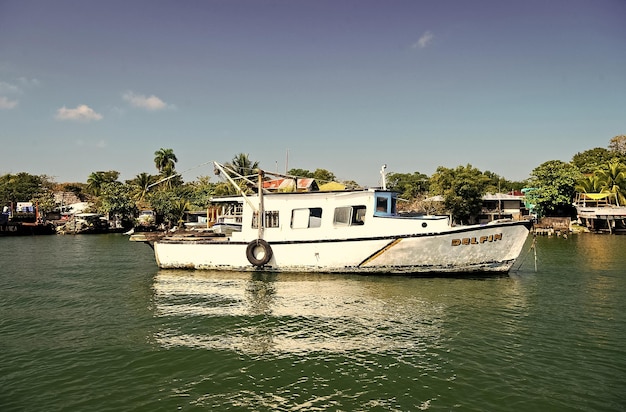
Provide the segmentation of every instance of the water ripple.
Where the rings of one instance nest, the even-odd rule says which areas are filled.
[[[272,353],[340,352],[359,351],[375,353],[400,350],[420,350],[426,341],[430,346],[437,343],[444,314],[441,308],[406,296],[394,301],[384,300],[377,296],[381,290],[364,287],[363,282],[335,280],[291,281],[285,280],[275,283],[258,280],[242,279],[225,281],[219,274],[189,275],[178,272],[169,273],[162,270],[157,277],[154,285],[157,316],[170,319],[167,324],[176,323],[175,318],[185,318],[186,326],[175,328],[169,327],[157,333],[156,340],[165,347],[178,346],[237,351],[245,353]],[[196,317],[197,321],[188,322],[190,317]],[[190,325],[194,333],[187,332]],[[415,300],[407,304],[406,299]]]
[[[235,410],[274,411],[329,410],[358,411],[457,410],[548,410],[621,411],[626,404],[625,368],[626,288],[623,266],[626,237],[580,236],[563,239],[538,239],[539,273],[523,268],[510,276],[468,279],[289,274],[157,271],[151,249],[114,236],[89,236],[10,239],[0,249],[0,389],[1,411]]]

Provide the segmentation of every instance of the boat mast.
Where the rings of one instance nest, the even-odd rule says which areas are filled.
[[[222,173],[231,184],[239,193],[253,210],[257,210],[255,205],[252,203],[248,197],[235,181],[234,181],[224,169],[220,163],[214,162],[214,166]]]
[[[383,190],[387,190],[386,185],[386,174],[385,170],[387,167],[387,165],[385,163],[381,168],[380,173],[382,178],[381,183],[381,185]]]
[[[265,224],[265,220],[263,190],[263,183],[264,171],[258,168],[258,196],[259,200],[258,211],[258,239],[263,239],[263,233]]]

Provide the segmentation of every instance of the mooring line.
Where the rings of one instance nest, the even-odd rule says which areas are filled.
[[[532,243],[529,249],[520,262],[520,263],[517,268],[518,269],[512,269],[512,271],[517,272],[521,267],[525,261],[532,249],[533,252],[534,250],[534,264],[535,272],[537,272],[537,259],[536,244],[536,240],[537,236],[538,235],[534,234]]]

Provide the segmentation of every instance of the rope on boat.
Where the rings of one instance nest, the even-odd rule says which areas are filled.
[[[170,176],[164,178],[156,182],[149,185],[148,188],[149,189],[163,182],[173,178],[177,176],[181,176],[185,173],[189,171],[200,167],[210,163],[213,163],[213,161],[209,161],[185,170],[181,172],[178,172]]]
[[[536,242],[536,238],[537,238],[536,234],[534,234],[532,243],[528,251],[527,252],[523,257],[518,266],[517,269],[513,269],[514,272],[520,271],[519,270],[530,253],[532,250],[534,253],[534,268],[536,273],[537,271],[537,261]]]

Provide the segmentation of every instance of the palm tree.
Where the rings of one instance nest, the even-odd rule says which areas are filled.
[[[618,161],[613,161],[608,163],[607,167],[599,170],[596,173],[602,186],[602,192],[615,194],[617,200],[620,205],[626,205],[626,165]]]
[[[178,160],[172,149],[166,149],[162,148],[154,153],[155,157],[154,159],[155,165],[159,172],[166,175],[171,175],[175,168],[175,164]]]
[[[142,203],[148,191],[150,185],[156,181],[156,177],[144,172],[139,174],[135,178],[128,182],[134,188],[133,192],[133,197],[138,203]]]
[[[602,184],[600,180],[596,174],[585,176],[585,177],[576,182],[575,190],[579,193],[600,193],[602,189]]]
[[[179,174],[173,169],[165,169],[162,174],[161,185],[164,188],[170,190],[175,187],[182,186],[183,182],[181,175]]]
[[[99,196],[101,191],[102,185],[106,182],[104,176],[104,172],[98,171],[100,172],[93,172],[88,176],[87,183],[87,190],[96,196]]]
[[[87,182],[87,188],[94,196],[99,196],[102,188],[105,183],[111,183],[116,181],[119,175],[119,172],[113,170],[109,171],[102,171],[92,172],[89,176]]]
[[[171,212],[172,218],[172,222],[182,226],[183,222],[184,222],[183,218],[186,211],[190,208],[190,202],[186,199],[180,199],[173,202]]]
[[[240,153],[233,158],[231,162],[226,164],[225,166],[238,174],[242,176],[246,176],[254,173],[255,169],[258,169],[259,162],[254,162],[250,161],[248,154]]]

